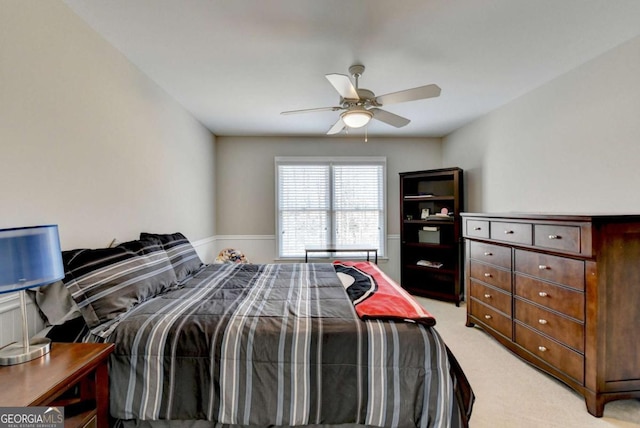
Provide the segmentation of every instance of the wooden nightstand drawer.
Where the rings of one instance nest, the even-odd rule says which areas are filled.
[[[499,332],[510,339],[512,336],[512,322],[510,317],[508,317],[489,306],[483,304],[471,297],[469,304],[469,308],[470,314],[478,319],[480,323]]]
[[[541,247],[547,249],[553,249],[560,250],[564,252],[570,252],[579,254],[581,249],[581,231],[580,227],[576,226],[546,225],[535,224],[534,227],[534,246]]]
[[[535,332],[535,331],[516,322],[515,329],[515,341],[530,352],[558,369],[582,384],[584,380],[584,358],[581,354],[570,349],[553,340]]]
[[[585,297],[583,293],[551,284],[526,276],[515,274],[514,294],[581,321],[585,320]]]
[[[505,290],[511,293],[511,272],[503,270],[494,266],[470,260],[470,277]]]
[[[470,258],[505,268],[506,269],[511,270],[512,265],[511,258],[511,248],[472,241],[470,243]]]
[[[470,280],[470,296],[510,316],[512,315],[511,295],[497,289],[479,283],[474,280]]]
[[[515,302],[515,318],[520,321],[541,332],[582,353],[584,352],[584,326],[583,324],[528,303],[516,297]]]
[[[515,255],[515,270],[519,272],[545,280],[550,281],[580,290],[584,290],[585,282],[585,269],[583,261],[539,253],[521,250],[516,250]]]

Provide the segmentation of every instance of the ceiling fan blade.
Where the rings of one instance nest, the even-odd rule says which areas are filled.
[[[441,88],[434,84],[428,85],[396,92],[383,95],[376,97],[376,102],[380,105],[386,105],[404,102],[435,97],[439,96],[441,92]]]
[[[338,106],[332,106],[334,107],[330,107],[314,108],[297,110],[287,111],[282,112],[279,114],[285,115],[303,113],[315,112],[328,111],[336,111],[342,109],[342,107]]]
[[[327,135],[330,135],[339,133],[344,129],[345,125],[341,117],[340,117],[336,123],[328,130]]]
[[[374,118],[390,125],[399,128],[405,126],[410,123],[410,120],[398,115],[389,112],[378,108],[372,108],[368,110],[373,113],[373,118]]]
[[[353,99],[358,100],[359,96],[356,89],[353,85],[350,79],[347,75],[339,74],[327,74],[325,76],[336,90],[340,94],[342,98],[347,99]]]

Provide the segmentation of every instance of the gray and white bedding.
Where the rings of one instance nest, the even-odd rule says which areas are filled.
[[[66,279],[81,312],[87,312],[84,303],[99,309],[99,296],[111,300],[106,317],[89,310],[90,340],[114,342],[116,347],[110,361],[110,413],[116,419],[140,421],[209,421],[220,424],[263,426],[294,426],[318,424],[351,424],[384,427],[450,427],[467,426],[473,400],[473,394],[462,371],[434,328],[421,324],[401,321],[359,318],[333,266],[333,264],[213,264],[193,270],[176,286],[163,285],[149,298],[149,284],[145,283],[143,295],[123,312],[114,313],[113,306],[123,292],[128,305],[132,294],[120,287],[111,297],[102,285],[115,273],[97,274],[72,266]],[[151,258],[164,278],[166,261],[156,254]],[[143,277],[149,277],[149,270],[141,270]],[[98,263],[104,271],[112,268]]]

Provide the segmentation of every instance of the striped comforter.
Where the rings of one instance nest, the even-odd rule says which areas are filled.
[[[431,427],[464,426],[470,409],[460,405],[459,387],[469,387],[461,371],[456,374],[457,367],[435,329],[412,323],[359,319],[331,264],[222,264],[207,266],[180,288],[152,298],[123,315],[106,340],[117,344],[110,366],[111,414],[118,419],[160,420],[165,419],[216,421],[220,423],[261,426],[353,423],[381,427]]]

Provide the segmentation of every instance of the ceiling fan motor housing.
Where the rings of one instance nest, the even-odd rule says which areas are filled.
[[[357,64],[350,67],[349,68],[349,73],[355,78],[356,78],[360,77],[363,73],[365,69],[366,68],[362,65]]]
[[[359,98],[358,100],[341,98],[341,103],[344,108],[346,108],[358,105],[369,107],[370,106],[379,106],[375,100],[375,94],[371,90],[359,88],[355,91],[357,91]]]

